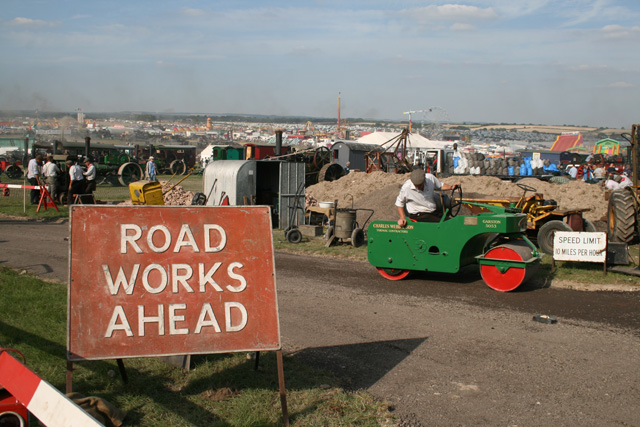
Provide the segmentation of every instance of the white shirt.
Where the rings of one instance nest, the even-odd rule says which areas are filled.
[[[429,213],[434,212],[437,208],[434,199],[434,191],[442,188],[442,184],[433,174],[425,173],[425,180],[424,189],[422,190],[417,189],[410,179],[405,182],[401,188],[396,200],[395,205],[398,207],[406,207],[407,212],[410,214],[414,214],[426,212]]]
[[[47,162],[44,167],[43,169],[43,173],[45,177],[56,177],[60,171],[60,170],[56,163],[52,162]]]
[[[614,190],[618,188],[619,188],[619,183],[618,183],[612,179],[610,179],[606,181],[605,186],[606,189]]]
[[[27,178],[30,179],[35,178],[35,177],[40,175],[40,167],[37,162],[35,158],[29,161],[28,165],[28,169]]]
[[[73,181],[78,181],[83,180],[83,172],[80,166],[78,165],[72,165],[69,170],[70,180]]]
[[[569,170],[569,174],[572,179],[576,179],[578,171],[576,167],[574,166],[572,166]]]
[[[96,176],[96,169],[94,164],[92,163],[90,167],[88,168],[86,172],[83,172],[83,174],[89,182],[90,181],[95,180]]]
[[[617,188],[624,188],[632,185],[632,183],[631,179],[623,175],[621,175],[621,181],[618,186]]]
[[[603,178],[604,176],[604,169],[603,169],[600,167],[599,167],[594,170],[594,176],[597,178]]]

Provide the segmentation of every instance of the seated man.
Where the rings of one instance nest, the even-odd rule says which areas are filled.
[[[412,171],[409,179],[404,183],[395,202],[399,215],[398,225],[402,227],[406,227],[405,206],[410,218],[419,222],[439,222],[443,214],[443,209],[438,209],[434,194],[435,190],[450,190],[460,185],[457,183],[452,186],[443,183],[433,175],[421,169],[417,169]]]

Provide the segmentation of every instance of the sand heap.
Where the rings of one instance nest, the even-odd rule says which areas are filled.
[[[524,191],[516,185],[522,184],[535,188],[537,193],[543,194],[544,198],[555,200],[558,204],[560,210],[577,209],[589,209],[583,216],[593,222],[601,220],[606,216],[607,204],[605,197],[605,190],[600,184],[591,184],[580,181],[572,181],[562,184],[551,183],[534,178],[522,178],[516,183],[489,176],[452,176],[441,180],[448,184],[461,183],[464,197],[477,198],[485,197],[489,198],[520,197]],[[337,180],[330,182],[323,182],[306,188],[307,203],[338,200],[338,208],[374,209],[372,220],[396,220],[398,215],[394,203],[401,185],[409,178],[408,174],[399,175],[380,172],[367,173],[361,172],[352,172]],[[359,210],[357,220],[359,224],[364,222],[369,214]]]

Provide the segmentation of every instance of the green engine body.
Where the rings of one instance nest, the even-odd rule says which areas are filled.
[[[526,238],[527,216],[512,208],[486,205],[491,212],[470,216],[456,216],[452,218],[444,219],[437,223],[415,222],[409,221],[406,227],[402,228],[394,221],[374,221],[368,227],[368,260],[374,267],[398,270],[410,270],[455,273],[462,267],[471,264],[477,264],[489,246],[500,238],[513,239],[523,239],[530,244]]]

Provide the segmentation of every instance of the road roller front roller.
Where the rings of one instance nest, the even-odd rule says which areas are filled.
[[[373,221],[368,228],[368,260],[384,278],[391,280],[400,280],[405,278],[413,271],[422,271],[442,273],[457,273],[462,267],[472,264],[478,264],[482,278],[489,287],[495,290],[505,292],[515,290],[533,276],[541,259],[541,255],[534,245],[526,238],[527,216],[517,208],[488,205],[483,205],[489,212],[469,216],[453,215],[448,209],[439,223],[429,223],[409,221],[406,227],[401,227],[394,221]]]

